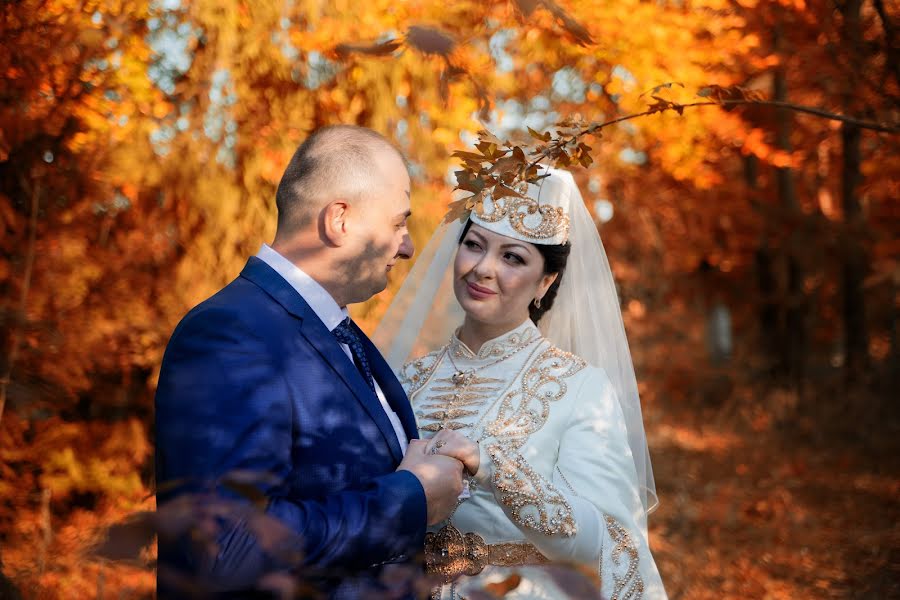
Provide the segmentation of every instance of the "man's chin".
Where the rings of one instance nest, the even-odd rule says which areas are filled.
[[[359,285],[356,289],[361,293],[354,299],[352,303],[362,303],[367,301],[376,295],[384,291],[387,287],[388,281],[386,277],[376,280],[371,280]]]

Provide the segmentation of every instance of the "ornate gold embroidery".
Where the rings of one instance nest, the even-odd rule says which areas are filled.
[[[399,373],[399,381],[409,397],[417,392],[423,387],[439,364],[441,355],[445,352],[447,347],[444,347],[405,364],[404,364]]]
[[[454,335],[450,343],[450,349],[454,358],[461,359],[482,359],[499,357],[507,353],[523,349],[541,335],[539,329],[530,327],[523,331],[511,334],[489,342],[483,345],[476,355]]]
[[[622,556],[625,555],[627,562],[627,569],[624,574],[613,572],[614,589],[611,600],[638,600],[643,597],[644,585],[638,569],[639,561],[639,553],[628,532],[618,521],[609,515],[605,515],[605,519],[608,533],[616,544],[611,554],[612,563],[617,567],[622,567]]]
[[[478,220],[489,223],[496,223],[507,217],[511,227],[517,232],[527,238],[540,240],[550,238],[562,233],[564,238],[568,236],[569,226],[569,217],[562,208],[540,203],[530,197],[506,197],[491,200],[492,210],[487,213],[484,207],[485,203],[476,206],[475,210]],[[534,227],[525,223],[527,217],[532,223],[538,215],[541,219]]]
[[[492,480],[494,485],[501,493],[500,500],[511,509],[513,520],[528,528],[540,531],[547,535],[561,534],[567,538],[577,533],[577,526],[573,516],[572,509],[563,494],[539,474],[535,472],[528,462],[516,450],[512,443],[491,445],[486,449],[494,464]]]
[[[446,355],[455,372],[450,377],[437,379],[429,391],[439,393],[428,398],[416,415],[421,431],[436,432],[445,429],[460,430],[470,425],[458,419],[479,414],[479,410],[474,410],[490,398],[498,399],[504,389],[498,385],[505,382],[501,379],[480,376],[478,372],[492,367],[508,359],[541,339],[539,331],[532,326],[525,331],[508,335],[496,341],[485,350],[483,358],[490,358],[495,360],[466,369],[462,369],[456,365],[453,359],[454,352],[471,351],[454,336]],[[436,422],[421,424],[429,420]]]
[[[552,535],[560,533],[568,537],[578,532],[571,507],[562,493],[533,469],[518,451],[531,434],[543,427],[549,415],[551,403],[564,397],[567,387],[565,380],[583,369],[586,364],[583,360],[552,346],[540,354],[524,373],[520,390],[507,394],[502,400],[497,417],[485,428],[485,434],[494,437],[498,442],[486,447],[494,465],[493,483],[500,492],[500,500],[511,509],[514,520],[524,526]]]
[[[550,404],[563,398],[567,390],[566,379],[581,371],[587,365],[582,359],[552,346],[540,354],[523,374],[521,389],[506,396],[501,403],[498,415],[486,430],[487,434],[503,440],[515,440],[517,448],[521,446],[531,434],[543,427],[549,415]]]
[[[482,377],[473,374],[465,376],[465,381],[460,382],[455,375],[448,378],[436,379],[430,391],[438,393],[430,397],[416,414],[418,420],[432,420],[437,422],[419,426],[421,431],[435,432],[444,429],[462,429],[468,425],[455,419],[478,414],[478,410],[467,408],[480,405],[488,398],[500,392],[500,388],[495,384],[502,383],[501,379]]]
[[[487,544],[481,536],[475,533],[461,533],[453,524],[447,524],[436,533],[432,532],[427,533],[425,539],[425,557],[426,573],[440,575],[447,584],[457,576],[465,574],[471,576],[479,574],[487,565],[500,566],[516,566],[528,564],[541,564],[549,562],[532,544],[521,542],[513,542],[493,544]]]

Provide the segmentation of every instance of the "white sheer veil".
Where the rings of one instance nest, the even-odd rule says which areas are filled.
[[[626,336],[614,280],[597,228],[570,173],[550,168],[551,175],[565,178],[571,186],[569,242],[573,245],[553,307],[539,321],[540,331],[557,347],[575,354],[605,371],[611,382],[625,419],[629,444],[634,462],[645,516],[656,508],[658,502],[643,422],[636,379]],[[452,265],[463,224],[455,221],[439,226],[396,295],[373,335],[373,340],[396,372],[406,361],[437,349],[446,344],[452,333],[462,322],[464,314],[455,298],[452,286]]]

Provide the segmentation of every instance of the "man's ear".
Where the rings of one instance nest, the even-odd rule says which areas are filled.
[[[339,247],[345,243],[347,236],[347,222],[350,210],[350,206],[345,200],[336,200],[325,206],[321,213],[321,232],[325,242],[332,246]]]

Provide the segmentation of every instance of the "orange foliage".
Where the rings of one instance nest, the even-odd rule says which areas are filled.
[[[873,539],[878,550],[862,560],[864,574],[883,568],[889,532],[880,534],[872,524],[896,486],[896,472],[869,473],[859,457],[849,457],[846,485],[869,493],[863,538],[851,540],[828,521],[851,528],[850,517],[814,496],[831,469],[812,442],[776,458],[757,448],[757,439],[779,444],[778,430],[815,412],[816,390],[832,388],[840,360],[841,260],[855,243],[869,254],[864,276],[873,382],[896,361],[897,247],[900,157],[896,135],[863,130],[860,145],[859,220],[849,221],[842,198],[845,167],[838,124],[810,115],[792,115],[786,142],[776,135],[783,113],[762,106],[675,108],[698,100],[773,97],[776,77],[785,79],[790,102],[896,125],[900,81],[882,2],[863,2],[857,19],[822,0],[704,0],[688,3],[584,0],[484,2],[301,0],[286,3],[23,0],[0,4],[0,99],[0,368],[0,567],[31,597],[147,596],[153,587],[147,566],[105,565],[86,557],[104,527],[152,504],[151,396],[165,343],[179,317],[236,275],[247,257],[274,234],[274,189],[290,155],[308,132],[327,123],[356,123],[383,132],[408,155],[413,176],[412,238],[422,249],[453,197],[450,175],[483,128],[517,144],[569,117],[594,124],[657,107],[654,114],[608,127],[572,155],[587,204],[611,202],[615,218],[600,227],[616,275],[639,374],[663,507],[654,522],[653,541],[673,597],[797,597],[810,588],[835,595],[851,578],[846,569]],[[806,392],[772,393],[759,311],[774,301],[780,317],[803,300],[809,370]],[[716,305],[729,306],[736,342],[728,367],[711,366],[707,320]],[[409,266],[396,268],[390,290],[351,311],[371,332]],[[759,261],[765,250],[775,253],[771,290],[759,284]],[[796,205],[779,202],[779,179],[788,170],[794,181]],[[789,258],[804,268],[802,286],[789,286]],[[814,527],[823,527],[828,550],[802,552],[815,546]],[[743,547],[763,548],[758,557],[739,554]]]

